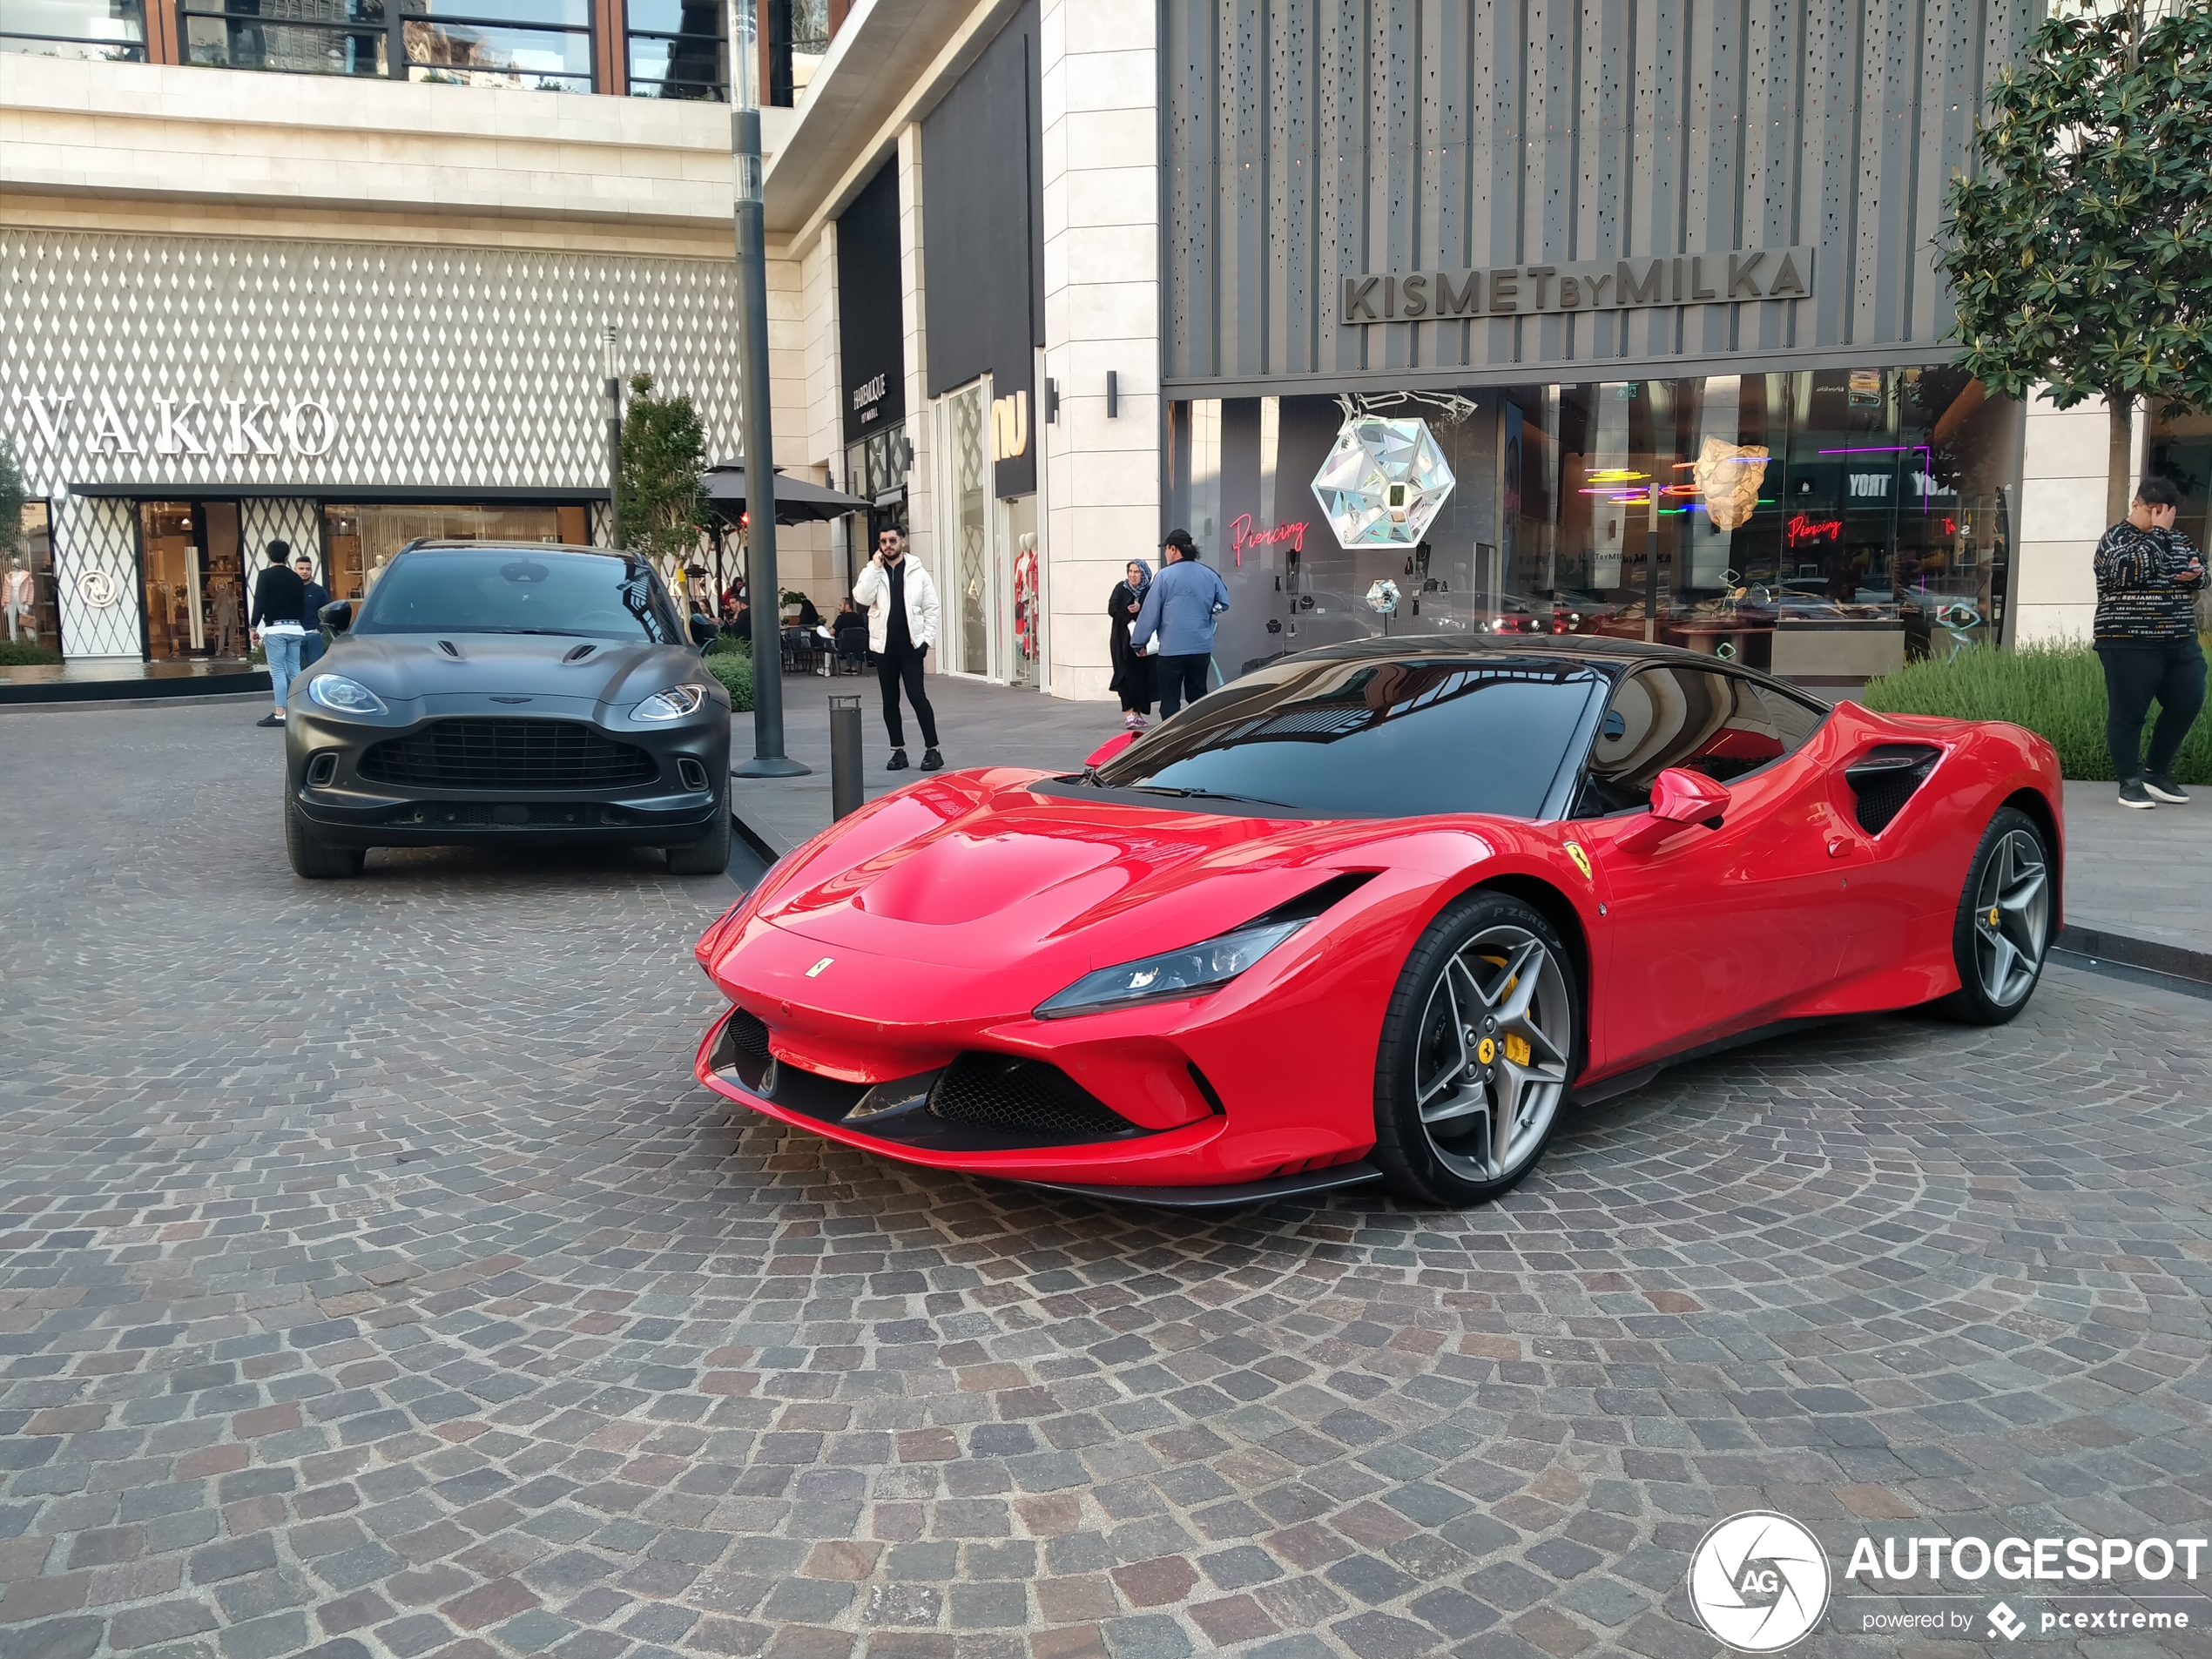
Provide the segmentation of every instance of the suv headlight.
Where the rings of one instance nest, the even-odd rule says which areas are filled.
[[[643,721],[664,722],[686,718],[698,711],[705,700],[704,690],[695,685],[685,685],[664,690],[644,700],[631,711],[631,718]]]
[[[310,699],[328,710],[349,715],[382,715],[389,712],[387,705],[369,689],[351,678],[333,674],[314,676],[307,688]]]

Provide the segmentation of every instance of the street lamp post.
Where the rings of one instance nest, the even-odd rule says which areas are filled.
[[[735,187],[735,240],[739,294],[739,347],[748,535],[748,579],[752,590],[755,757],[732,768],[733,777],[764,778],[807,775],[812,769],[786,756],[780,670],[780,604],[777,557],[760,123],[757,84],[756,9],[752,0],[730,0],[730,51]]]
[[[604,375],[603,389],[605,402],[609,474],[609,546],[620,549],[623,540],[620,528],[623,421],[618,351],[619,330],[610,324],[603,333]]]

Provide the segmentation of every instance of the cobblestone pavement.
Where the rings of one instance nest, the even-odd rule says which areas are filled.
[[[1860,1535],[2205,1535],[2212,1507],[2207,1291],[2212,1285],[2212,1103],[2202,1004],[2059,971],[2015,1027],[1984,1034],[1905,1018],[1738,1052],[1576,1119],[1539,1174],[1504,1203],[1465,1214],[1412,1213],[1370,1197],[1191,1221],[902,1170],[732,1113],[691,1081],[690,1048],[715,1004],[687,947],[732,888],[658,875],[651,862],[375,855],[360,883],[305,886],[286,873],[276,833],[277,738],[224,708],[0,717],[0,1655],[31,1656],[768,1654],[794,1659],[1176,1659],[1184,1655],[1710,1655],[1682,1588],[1687,1554],[1716,1517],[1765,1507],[1805,1520],[1842,1564]],[[1886,1601],[1844,1582],[1816,1652],[1952,1654],[2008,1645],[1844,1635]],[[2190,1635],[2029,1643],[2033,1652],[2204,1652]],[[2049,1604],[1987,1580],[1960,1610]]]

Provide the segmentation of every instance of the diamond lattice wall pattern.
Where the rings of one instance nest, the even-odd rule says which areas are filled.
[[[600,255],[0,230],[0,377],[7,425],[36,488],[51,496],[81,482],[164,484],[252,495],[254,484],[575,489],[604,485],[602,329],[621,329],[620,365],[693,398],[716,455],[738,453],[739,431],[733,268],[717,260],[616,260]]]
[[[651,372],[661,390],[691,397],[716,459],[742,453],[733,267],[718,260],[610,258],[596,254],[150,236],[0,228],[0,426],[22,459],[30,495],[53,502],[65,651],[73,657],[141,652],[135,508],[71,492],[120,487],[239,501],[250,546],[273,535],[317,546],[315,491],[343,500],[393,489],[576,492],[605,488],[603,330],[618,328],[620,372]]]

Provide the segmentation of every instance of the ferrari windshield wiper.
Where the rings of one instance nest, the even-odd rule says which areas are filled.
[[[1291,804],[1263,798],[1196,787],[1142,785],[1126,786],[1136,792],[1156,793],[1183,799],[1207,799],[1268,806],[1289,811],[1302,811]]]
[[[563,637],[585,637],[574,631],[529,627],[496,627],[469,631],[487,633],[547,636]]]

